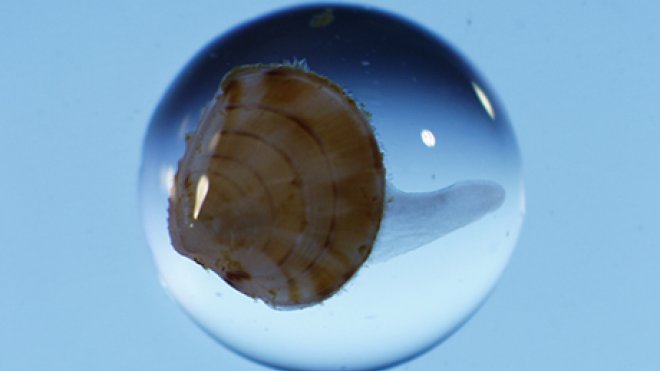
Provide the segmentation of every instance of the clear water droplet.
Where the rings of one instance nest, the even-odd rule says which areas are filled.
[[[140,197],[142,216],[147,238],[166,289],[203,329],[225,346],[257,362],[283,368],[308,369],[358,369],[383,367],[410,359],[442,341],[465,322],[492,289],[512,253],[525,211],[519,152],[505,112],[483,79],[461,56],[434,35],[397,16],[365,8],[341,6],[331,8],[310,6],[277,12],[245,24],[218,38],[200,51],[181,72],[158,105],[146,135],[141,172]],[[167,202],[178,161],[183,153],[187,133],[193,131],[207,102],[213,97],[224,74],[238,65],[303,59],[315,73],[328,77],[350,92],[372,114],[372,124],[384,155],[388,183],[385,218],[371,257],[340,292],[319,305],[291,311],[278,311],[233,289],[213,273],[173,251],[167,229]]]

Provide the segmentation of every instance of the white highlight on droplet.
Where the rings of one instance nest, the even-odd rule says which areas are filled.
[[[161,168],[160,175],[160,181],[161,189],[169,196],[173,191],[175,172],[174,168],[170,166],[165,167]]]
[[[195,202],[193,213],[193,219],[197,219],[209,190],[209,180],[206,174],[203,174],[199,179],[197,183]]]
[[[471,82],[472,86],[475,93],[482,105],[490,117],[490,118],[494,120],[495,118],[495,113],[492,105],[490,101],[484,91],[475,82]]]
[[[435,135],[429,130],[426,129],[422,130],[420,134],[422,141],[427,147],[431,148],[435,146],[436,142]]]

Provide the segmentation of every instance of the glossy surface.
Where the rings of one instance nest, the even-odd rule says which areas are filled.
[[[457,329],[472,314],[494,286],[513,249],[523,217],[524,202],[518,149],[505,113],[486,83],[463,59],[436,37],[398,17],[365,9],[342,7],[309,7],[277,13],[239,27],[208,45],[189,63],[165,95],[153,117],[145,143],[141,184],[141,198],[144,226],[165,286],[193,319],[218,341],[255,361],[287,368],[346,369],[371,368],[394,364],[410,358],[432,347]],[[242,295],[216,276],[174,251],[167,233],[167,197],[178,160],[183,154],[185,134],[194,130],[203,107],[216,90],[221,77],[236,65],[279,62],[303,57],[312,69],[341,85],[366,106],[371,115],[376,137],[382,148],[392,207],[385,211],[384,227],[373,250],[383,254],[367,264],[339,293],[320,305],[294,311],[275,311],[263,303]]]
[[[217,274],[231,286],[250,297],[258,299],[275,308],[299,308],[317,304],[331,296],[351,278],[369,256],[381,222],[384,207],[385,185],[382,157],[367,116],[339,86],[299,65],[251,65],[236,67],[224,77],[219,90],[205,110],[198,128],[188,139],[184,156],[179,163],[170,198],[168,222],[172,244],[178,252]]]

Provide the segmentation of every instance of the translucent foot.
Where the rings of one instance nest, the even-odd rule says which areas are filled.
[[[369,259],[370,263],[381,262],[421,247],[453,231],[468,225],[478,220],[487,214],[496,210],[503,204],[505,197],[505,191],[503,187],[494,182],[482,180],[472,180],[456,183],[443,189],[431,192],[410,193],[401,191],[388,183],[386,191],[386,207],[379,234]]]

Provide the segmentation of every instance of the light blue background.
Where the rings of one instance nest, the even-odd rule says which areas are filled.
[[[0,370],[264,370],[222,348],[191,323],[161,288],[141,228],[137,207],[137,179],[143,136],[152,111],[177,72],[198,49],[224,30],[293,1],[232,2],[91,1],[45,2],[7,0],[0,4],[0,280]],[[574,1],[540,2],[503,0],[498,2],[410,1],[366,2],[400,13],[436,31],[468,57],[495,88],[508,111],[519,140],[525,166],[528,214],[517,250],[498,287],[481,311],[460,331],[436,349],[398,370],[660,370],[660,186],[660,5],[651,1]]]

